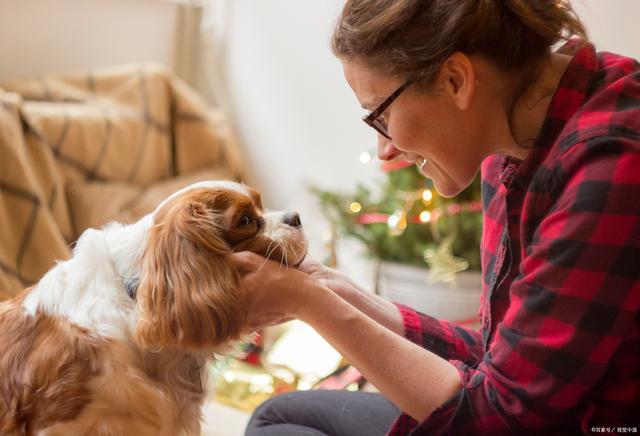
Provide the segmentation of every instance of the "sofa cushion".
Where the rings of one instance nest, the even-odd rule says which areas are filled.
[[[229,179],[233,176],[222,169],[205,169],[157,182],[145,188],[125,182],[85,182],[72,184],[67,187],[67,196],[70,208],[76,239],[87,228],[99,228],[111,221],[130,223],[134,222],[146,214],[152,212],[160,202],[176,191],[197,181],[220,179]]]

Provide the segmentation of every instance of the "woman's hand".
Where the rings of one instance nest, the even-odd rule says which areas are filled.
[[[322,287],[317,280],[295,268],[286,267],[277,262],[272,261],[252,252],[239,252],[231,255],[231,260],[239,269],[242,275],[241,286],[245,290],[247,298],[248,326],[251,332],[265,327],[279,324],[299,317],[301,308],[310,303],[309,298],[310,293],[317,292]]]
[[[365,314],[396,333],[400,335],[404,335],[404,327],[402,317],[398,308],[391,302],[362,288],[355,282],[341,272],[328,267],[307,255],[301,264],[299,265],[299,269],[317,280],[318,282],[331,290],[337,295]]]
[[[231,259],[239,268],[243,276],[241,285],[247,292],[248,326],[251,331],[285,322],[295,318],[304,318],[303,311],[312,316],[315,310],[327,310],[314,303],[321,293],[329,290],[361,311],[400,335],[405,332],[400,312],[394,304],[363,289],[339,271],[326,267],[308,255],[297,268],[285,267],[278,263],[251,252],[243,252],[231,254]]]

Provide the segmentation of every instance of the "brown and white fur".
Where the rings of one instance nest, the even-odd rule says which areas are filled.
[[[238,273],[227,257],[233,251],[250,250],[294,266],[306,255],[307,246],[297,214],[263,211],[259,194],[243,185],[225,181],[211,181],[192,185],[172,195],[153,212],[132,225],[110,224],[100,230],[88,229],[79,239],[69,260],[57,263],[36,285],[9,301],[0,304],[0,435],[163,435],[200,434],[200,406],[205,396],[206,362],[243,336],[246,311]]]

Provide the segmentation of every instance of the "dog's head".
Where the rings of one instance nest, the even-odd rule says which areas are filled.
[[[147,348],[178,348],[192,350],[212,349],[237,338],[243,333],[246,312],[242,290],[239,286],[239,274],[228,258],[231,253],[246,250],[255,252],[293,267],[301,262],[308,250],[298,213],[268,212],[263,211],[259,192],[238,183],[213,181],[194,184],[172,195],[160,205],[152,215],[152,224],[148,231],[147,245],[143,255],[140,280],[136,294],[139,316],[136,332],[136,341]]]

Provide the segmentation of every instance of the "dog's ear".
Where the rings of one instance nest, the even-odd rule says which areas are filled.
[[[199,350],[215,347],[239,336],[247,314],[239,285],[239,277],[237,271],[225,258],[231,251],[222,237],[223,230],[218,223],[221,217],[194,193],[164,205],[154,216],[154,225],[149,229],[148,244],[143,259],[142,273],[137,295],[139,318],[135,339],[143,347],[152,349],[167,348],[177,348]]]

